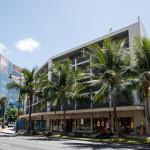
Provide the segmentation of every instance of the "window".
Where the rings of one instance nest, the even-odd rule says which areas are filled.
[[[52,127],[53,131],[56,130],[57,131],[61,129],[61,120],[52,120]]]
[[[91,119],[77,119],[77,130],[84,131],[91,131]]]
[[[123,132],[123,133],[127,133],[134,132],[134,122],[133,117],[120,117],[122,118],[118,118],[119,124],[119,125],[121,128]],[[114,131],[116,132],[117,131],[116,126],[116,124],[114,120],[115,125],[114,123],[115,126]]]

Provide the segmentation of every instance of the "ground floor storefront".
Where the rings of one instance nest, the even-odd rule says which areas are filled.
[[[112,109],[105,110],[108,108],[100,110],[96,109],[94,113],[94,110],[93,112],[87,109],[87,111],[83,110],[70,111],[66,112],[66,127],[65,127],[68,132],[76,132],[93,133],[97,133],[103,131],[108,131],[117,132],[116,125],[116,123],[113,116],[114,116]],[[122,107],[117,112],[118,119],[119,123],[119,125],[123,133],[128,134],[140,134],[140,128],[142,125],[143,129],[142,134],[147,134],[146,131],[146,120],[144,110],[142,107],[138,107],[141,109],[130,109],[129,107],[129,110]],[[54,131],[56,132],[58,131],[62,131],[63,127],[63,112],[59,111],[60,112],[52,113],[47,113],[49,112],[38,114],[32,115],[32,117],[34,129]],[[28,120],[28,119],[27,115],[26,118],[24,115],[24,119]]]

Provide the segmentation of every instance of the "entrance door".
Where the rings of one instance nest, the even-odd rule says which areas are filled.
[[[67,119],[66,122],[66,129],[68,132],[72,132],[72,128],[74,120],[75,119]]]
[[[104,131],[106,127],[106,123],[110,121],[109,120],[108,118],[98,118],[97,121],[97,132],[99,132]]]

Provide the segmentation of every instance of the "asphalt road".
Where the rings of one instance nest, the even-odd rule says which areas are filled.
[[[79,149],[84,150],[100,150],[98,149],[105,150],[115,150],[113,149],[122,150],[150,150],[150,146],[146,146],[132,145],[112,143],[111,144],[105,143],[90,142],[78,140],[72,140],[56,138],[37,137],[29,136],[20,136],[0,133],[0,150],[64,150],[62,149],[68,150],[75,149],[75,150]]]

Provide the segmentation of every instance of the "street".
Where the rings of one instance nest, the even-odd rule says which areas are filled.
[[[92,150],[96,150],[100,149],[105,150],[115,150],[113,149],[122,150],[150,150],[150,147],[148,146],[143,146],[127,144],[107,143],[90,142],[86,141],[76,140],[72,140],[56,138],[37,137],[33,136],[23,136],[12,134],[8,134],[0,133],[0,150],[61,150],[59,149],[64,150],[62,149],[68,150],[73,149]]]

